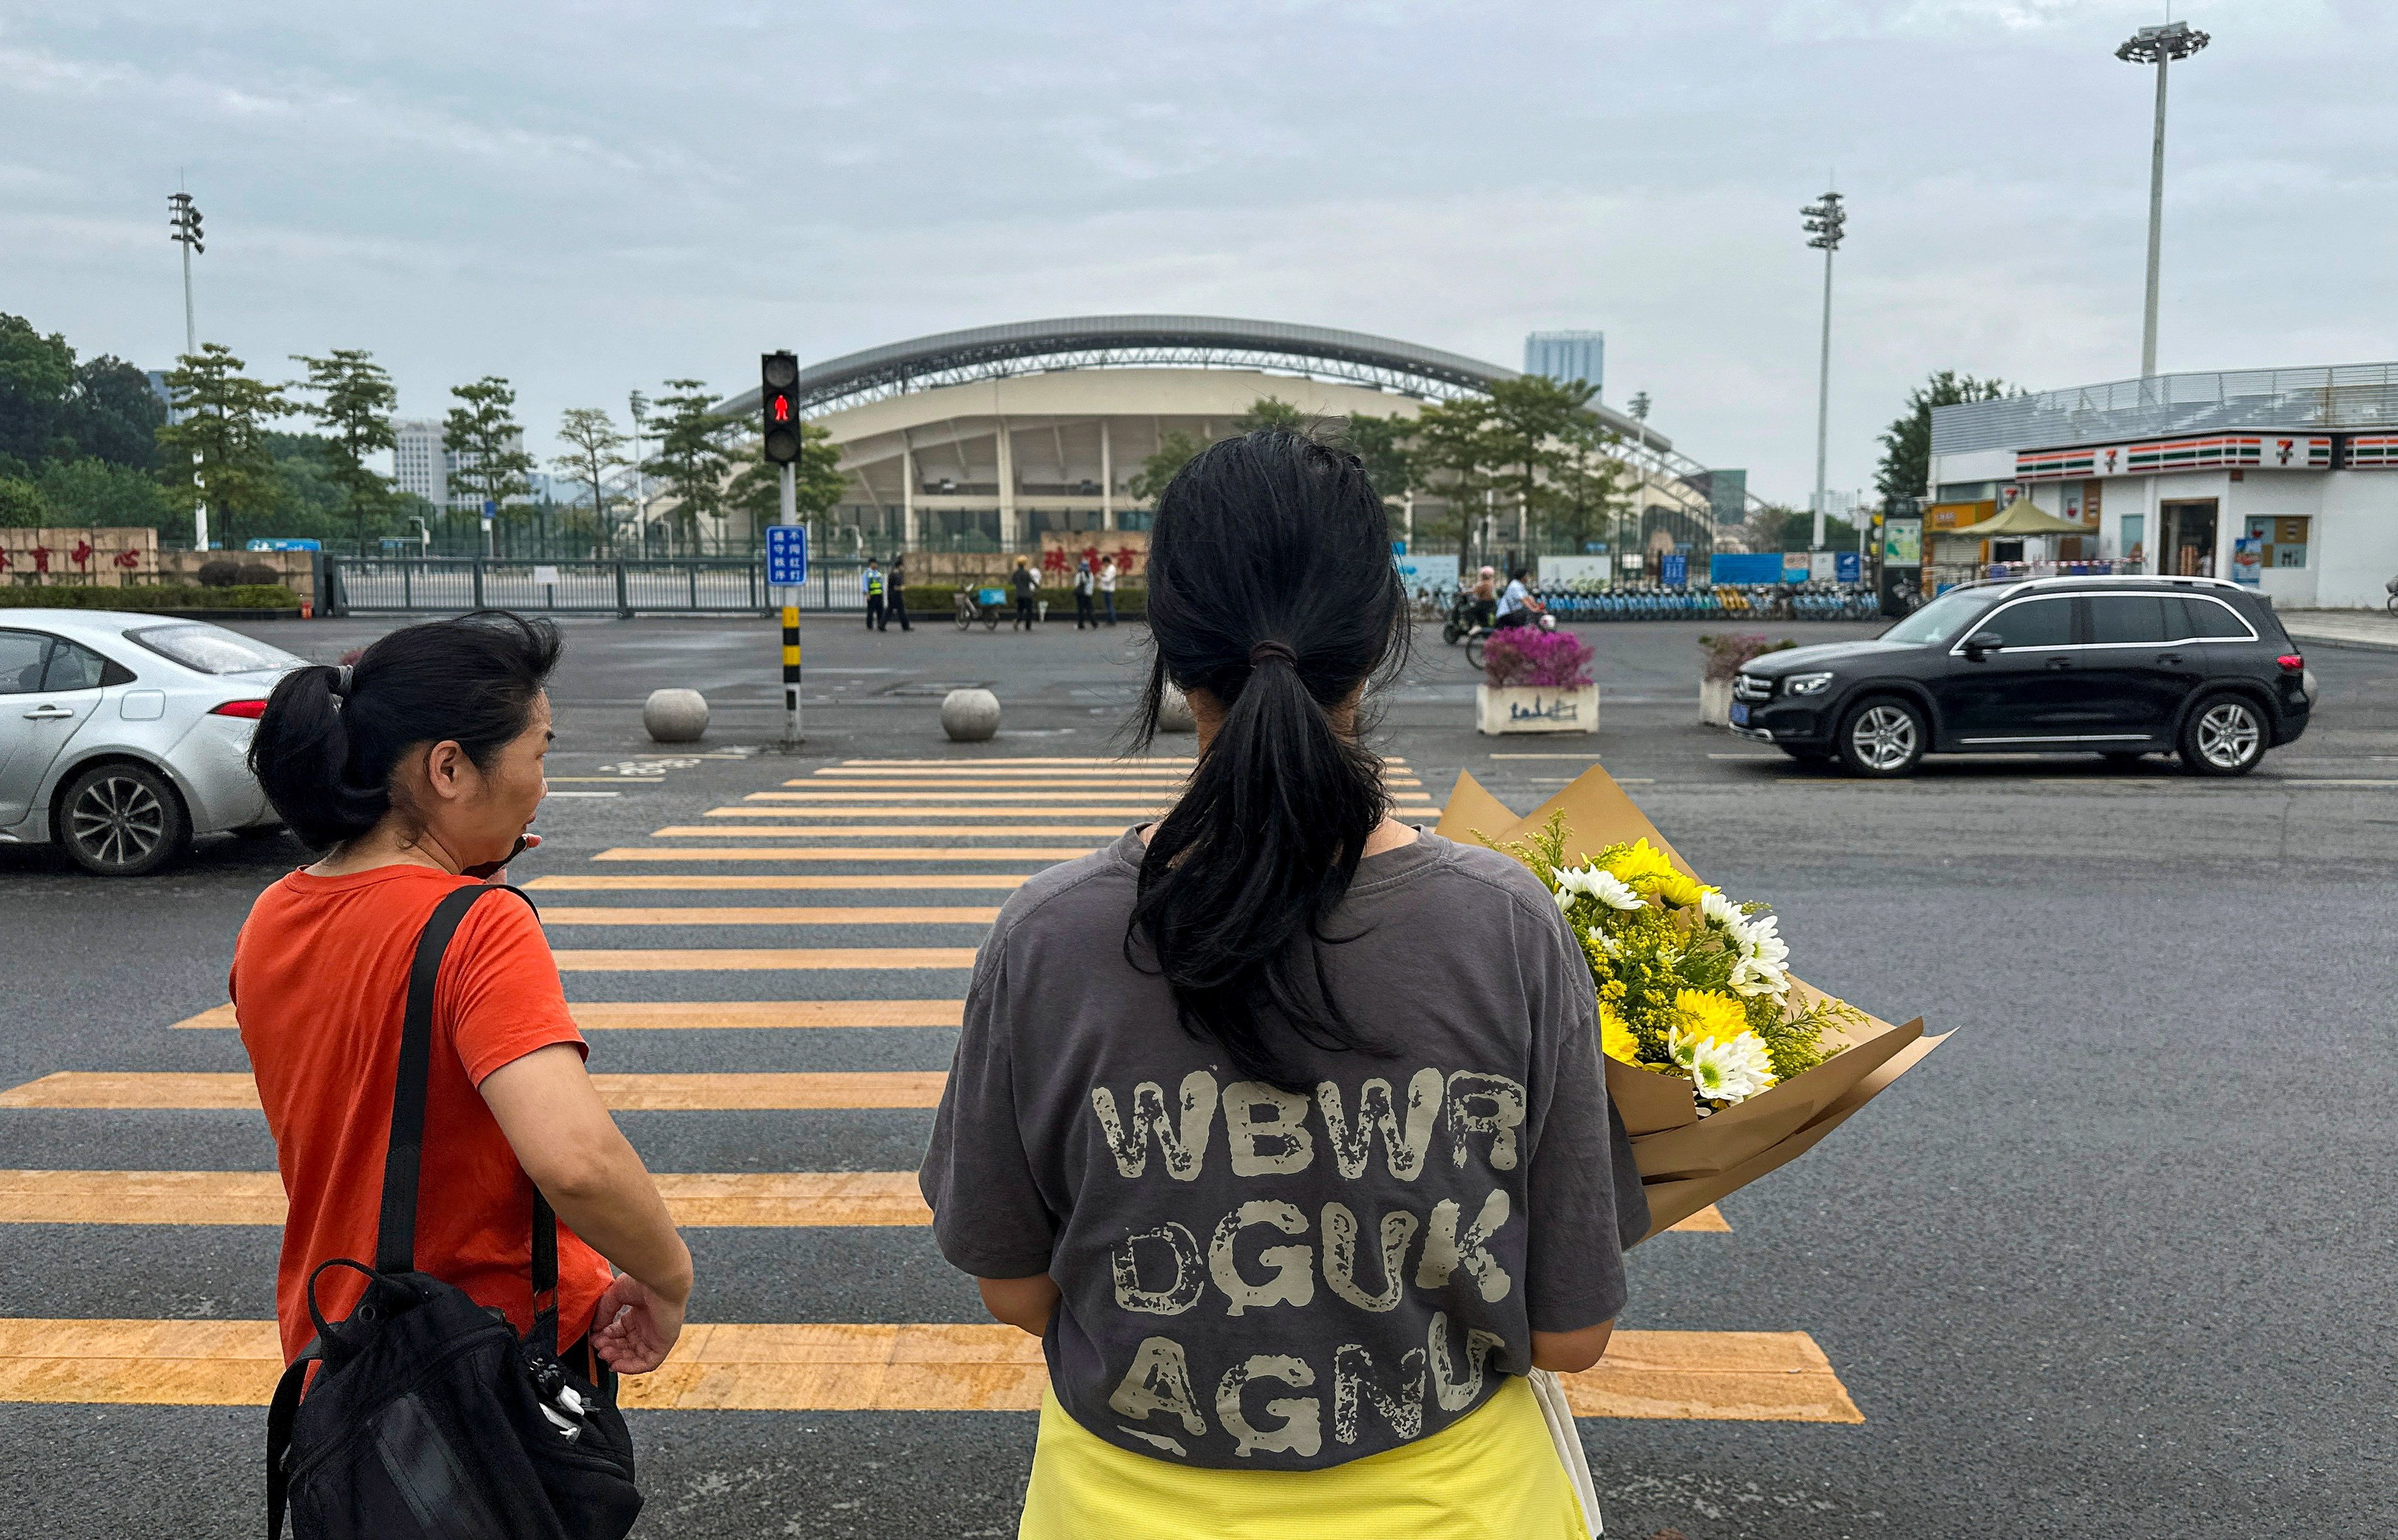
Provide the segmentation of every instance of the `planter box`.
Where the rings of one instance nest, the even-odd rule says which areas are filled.
[[[1721,680],[1703,679],[1700,686],[1700,718],[1703,725],[1729,728],[1733,682],[1729,679]]]
[[[1595,683],[1576,690],[1543,687],[1491,687],[1486,684],[1476,686],[1477,730],[1485,735],[1536,732],[1596,732],[1598,725],[1598,688]]]

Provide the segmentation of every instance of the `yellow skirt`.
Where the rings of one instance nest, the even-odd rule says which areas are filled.
[[[1449,1540],[1587,1540],[1588,1530],[1528,1380],[1510,1375],[1484,1406],[1437,1434],[1392,1450],[1314,1471],[1247,1470],[1186,1466],[1114,1446],[1082,1426],[1044,1390],[1034,1459],[1019,1532],[1020,1540],[1388,1540],[1421,1535]]]

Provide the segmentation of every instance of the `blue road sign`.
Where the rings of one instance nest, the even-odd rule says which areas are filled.
[[[1660,582],[1666,587],[1678,587],[1686,585],[1688,579],[1688,556],[1681,555],[1665,555],[1661,561]]]
[[[772,586],[797,586],[806,582],[808,567],[806,527],[775,525],[766,528],[767,582]]]
[[[1857,552],[1836,552],[1835,569],[1835,581],[1843,584],[1853,584],[1862,582],[1862,555]]]

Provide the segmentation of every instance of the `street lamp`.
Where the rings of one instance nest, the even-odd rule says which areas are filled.
[[[2156,65],[2156,94],[2151,169],[2141,375],[2144,381],[2156,375],[2162,183],[2164,158],[2168,65],[2174,60],[2189,58],[2209,45],[2209,33],[2189,28],[2185,21],[2176,21],[2142,28],[2116,50],[2116,58],[2127,62]]]
[[[1803,207],[1804,227],[1811,234],[1807,246],[1825,251],[1821,347],[1819,358],[1819,408],[1818,436],[1811,551],[1823,548],[1825,538],[1825,496],[1828,395],[1828,362],[1832,289],[1833,255],[1842,239],[1846,217],[1841,195],[1828,189],[1817,203]]]

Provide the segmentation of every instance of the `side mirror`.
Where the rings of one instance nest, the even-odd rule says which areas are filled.
[[[1981,662],[1990,653],[2001,649],[2004,645],[2003,638],[1997,632],[1982,632],[1969,637],[1964,647],[1964,653],[1970,661]]]

